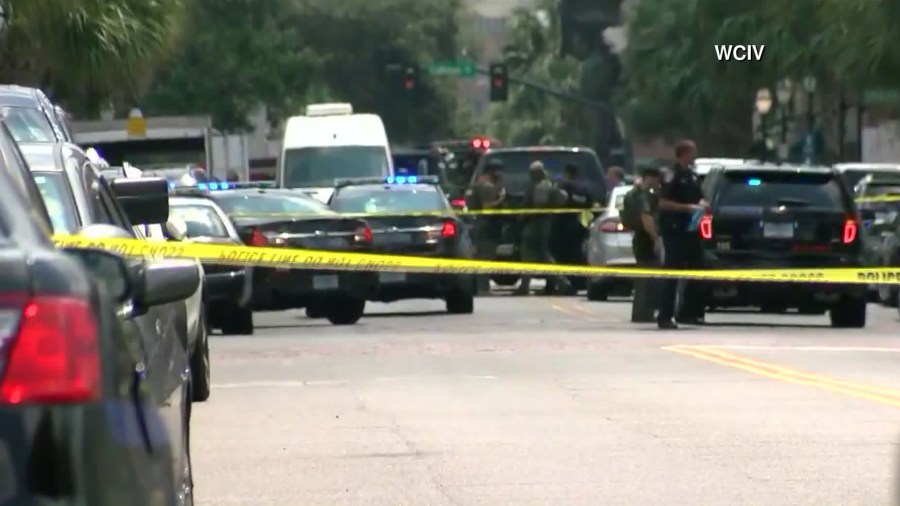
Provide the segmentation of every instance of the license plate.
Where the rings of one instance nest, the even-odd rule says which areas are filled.
[[[327,275],[323,276],[313,276],[313,288],[316,290],[330,290],[337,289],[339,285],[338,275]]]
[[[412,242],[412,235],[407,233],[386,233],[376,237],[377,243],[384,244],[408,244]]]
[[[785,238],[789,239],[794,237],[794,228],[792,223],[765,223],[763,229],[763,235],[767,238]]]
[[[407,277],[406,273],[398,272],[384,272],[379,274],[379,281],[383,283],[398,283],[406,281]]]

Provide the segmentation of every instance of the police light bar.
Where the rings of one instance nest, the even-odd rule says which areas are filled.
[[[361,178],[335,179],[335,186],[339,187],[357,185],[373,185],[384,184],[393,185],[416,184],[439,184],[440,180],[438,176],[431,175],[427,176],[408,175],[398,175],[394,176],[389,176],[385,178]]]
[[[273,182],[213,182],[197,183],[193,185],[185,185],[169,181],[169,187],[174,193],[195,194],[201,192],[247,189],[274,189],[277,185]]]

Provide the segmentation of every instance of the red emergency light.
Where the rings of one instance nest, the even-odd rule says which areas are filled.
[[[491,145],[491,141],[488,139],[478,138],[472,139],[472,147],[475,149],[481,149],[485,150],[489,149]]]

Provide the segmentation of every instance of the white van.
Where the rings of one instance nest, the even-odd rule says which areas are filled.
[[[303,188],[309,194],[326,203],[330,199],[336,179],[382,177],[394,176],[394,171],[387,133],[381,118],[373,114],[354,114],[352,104],[333,103],[329,104],[314,104],[307,106],[305,115],[291,117],[286,124],[278,170],[278,187],[283,188]]]

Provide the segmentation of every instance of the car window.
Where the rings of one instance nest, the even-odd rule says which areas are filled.
[[[63,172],[53,171],[55,172],[34,172],[33,176],[47,209],[54,233],[61,234],[74,234],[80,229],[78,214],[70,188]]]
[[[203,205],[174,204],[170,206],[170,216],[179,218],[184,222],[187,228],[186,236],[190,238],[199,237],[210,237],[225,238],[229,237],[227,229],[223,221],[213,208]]]
[[[758,171],[743,170],[726,172],[717,200],[719,208],[736,207],[774,207],[782,205],[834,209],[844,209],[844,204],[842,189],[838,178],[833,173],[819,173],[776,170],[762,170]]]
[[[331,186],[335,179],[344,178],[378,177],[388,174],[389,162],[385,148],[381,146],[331,146],[327,147],[312,147],[286,150],[284,157],[284,180],[286,188],[296,188],[322,186]]]
[[[528,169],[534,161],[541,161],[554,178],[562,177],[565,166],[571,164],[579,168],[582,179],[598,184],[604,184],[604,172],[596,156],[588,151],[553,150],[537,151],[502,151],[486,154],[480,167],[485,167],[492,162],[500,162],[503,166],[504,180],[515,183],[528,183]]]
[[[307,197],[258,193],[260,194],[220,194],[215,197],[215,202],[228,214],[260,215],[275,214],[321,214],[325,215],[334,213],[326,205]]]
[[[105,179],[99,177],[97,173],[90,164],[85,164],[82,171],[91,207],[91,213],[95,223],[110,224],[128,230],[132,230],[132,227],[120,209]]]
[[[43,111],[37,108],[30,108],[7,106],[0,108],[0,116],[4,117],[11,132],[16,142],[39,143],[51,143],[56,141],[56,136],[51,123]]]
[[[331,205],[334,210],[343,213],[409,212],[418,212],[441,211],[449,210],[450,206],[442,193],[435,187],[423,186],[419,188],[389,189],[382,187],[349,187],[341,190],[333,197]]]
[[[52,227],[45,204],[33,179],[28,165],[22,155],[4,121],[0,125],[0,159],[6,172],[21,194],[28,202],[35,220],[49,236],[52,232]]]

